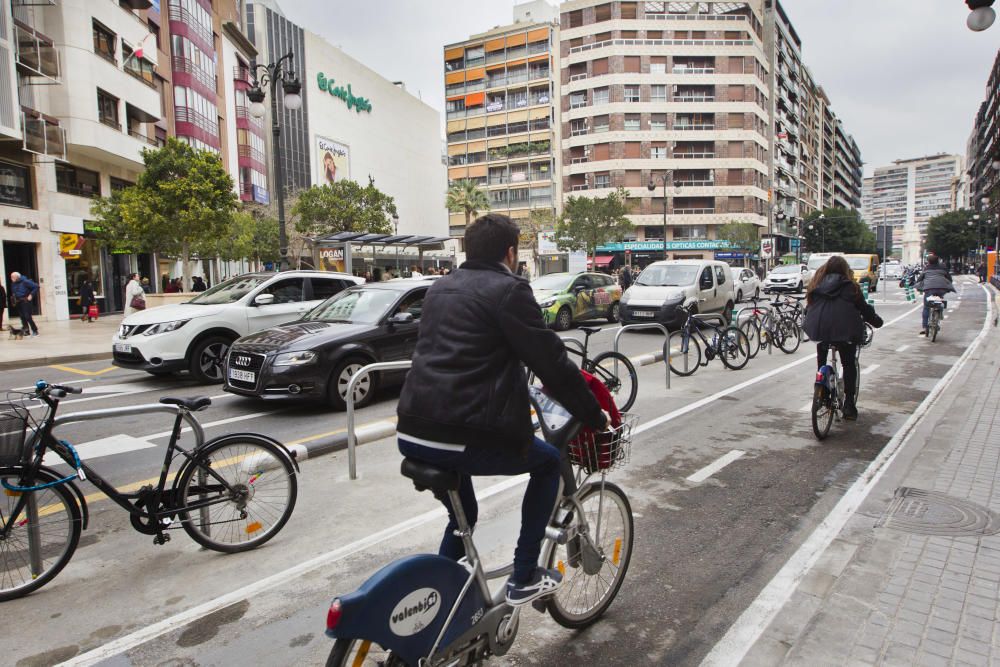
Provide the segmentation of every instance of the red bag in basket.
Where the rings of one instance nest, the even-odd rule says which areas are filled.
[[[610,436],[596,432],[585,427],[569,445],[571,459],[589,463],[588,468],[601,469],[608,469],[611,465]],[[622,424],[621,415],[610,392],[600,379],[586,372],[581,370],[583,377],[603,410],[609,414],[613,428],[618,428]],[[593,454],[587,451],[591,442],[595,443]],[[598,460],[592,461],[595,453]]]

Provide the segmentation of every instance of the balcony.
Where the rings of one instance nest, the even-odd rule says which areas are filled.
[[[43,78],[53,82],[58,82],[61,73],[59,53],[50,40],[27,28],[17,23],[15,27],[16,47],[16,61],[18,72],[29,78]]]
[[[588,78],[588,74],[585,72],[571,75],[569,79],[570,82],[578,81],[580,80],[584,80]]]
[[[131,137],[135,138],[153,147],[160,147],[164,145],[162,142],[153,137],[148,136],[140,131],[131,129],[127,132]]]
[[[58,123],[43,117],[33,117],[22,111],[21,116],[21,125],[23,132],[23,149],[28,152],[50,156],[62,161],[66,160],[66,131]]]
[[[585,191],[590,189],[590,186],[587,184],[572,184],[571,187],[571,191],[577,192],[580,191]]]
[[[691,67],[674,65],[672,69],[672,74],[714,74],[716,70],[714,67]]]
[[[672,97],[673,102],[715,102],[715,95],[677,94]]]
[[[261,150],[245,144],[238,144],[238,156],[241,158],[246,158],[254,161],[262,165],[265,163],[264,153]]]
[[[217,90],[216,75],[205,72],[196,66],[193,61],[185,57],[179,56],[172,56],[172,71],[176,73],[181,73],[189,75],[208,89],[214,92]]]
[[[694,215],[715,214],[715,208],[678,208],[675,206],[672,212],[677,215]]]
[[[182,23],[189,28],[192,33],[203,42],[206,47],[214,48],[214,42],[212,32],[197,22],[194,16],[185,8],[177,4],[169,3],[169,18],[170,20]]]
[[[218,136],[218,122],[209,118],[194,110],[187,107],[175,106],[175,120],[179,122],[185,122],[193,124],[208,133],[214,136]]]
[[[714,186],[714,179],[678,179],[674,181],[675,186],[686,187],[701,187]]]
[[[237,65],[233,67],[233,80],[239,82],[245,83],[249,85],[253,85],[253,76],[250,68]]]
[[[674,159],[694,159],[715,158],[715,153],[713,152],[676,152],[672,155]]]
[[[685,124],[675,125],[672,129],[680,131],[695,130],[715,130],[715,124],[691,124]]]

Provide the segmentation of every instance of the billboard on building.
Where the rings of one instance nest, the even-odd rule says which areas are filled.
[[[326,185],[350,178],[349,157],[349,145],[316,135],[316,141],[319,171],[317,179],[317,184]]]

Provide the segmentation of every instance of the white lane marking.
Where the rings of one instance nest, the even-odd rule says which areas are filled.
[[[792,595],[795,590],[878,482],[907,442],[918,424],[959,372],[987,334],[992,320],[992,302],[988,301],[986,318],[979,334],[959,359],[937,384],[830,512],[730,628],[725,635],[712,649],[702,662],[702,667],[728,666],[739,664]]]
[[[277,573],[174,615],[77,656],[60,664],[73,667],[92,665],[134,648],[236,602],[258,596],[264,592],[315,570],[322,568],[418,527],[446,516],[444,508],[440,507],[399,523]],[[520,475],[498,483],[477,493],[479,499],[489,498],[526,482],[528,475]]]
[[[867,367],[861,371],[860,375],[867,375],[873,372],[880,367],[880,364],[874,364]]]
[[[899,352],[903,352],[910,348],[910,344],[905,344],[896,349],[895,351],[899,353]]]
[[[66,385],[83,383],[92,382],[94,378],[88,378],[86,379],[72,380],[55,383],[62,385]],[[11,389],[11,391],[31,391],[36,389],[35,384],[29,386],[14,388]]]
[[[687,481],[695,483],[701,483],[726,466],[744,456],[746,452],[742,450],[731,450],[731,451],[715,460],[715,461],[696,472],[686,478]]]
[[[812,407],[812,401],[809,401],[803,406],[798,410],[801,412],[810,412]]]
[[[144,449],[155,448],[156,445],[143,439],[124,434],[119,434],[104,438],[74,445],[81,459],[89,462],[90,460]],[[47,452],[43,458],[43,463],[50,466],[58,464],[68,465],[55,452]]]

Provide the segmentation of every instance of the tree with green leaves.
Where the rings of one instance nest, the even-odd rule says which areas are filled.
[[[217,248],[219,239],[228,238],[238,200],[232,179],[226,171],[218,155],[210,151],[198,150],[173,137],[161,148],[143,150],[142,156],[145,167],[135,185],[92,202],[91,212],[97,222],[99,243],[136,252],[152,252],[179,257],[182,263],[184,289],[191,288],[191,258],[197,255],[212,254]]]
[[[989,224],[983,224],[981,232],[977,227],[980,223],[973,220],[973,211],[963,210],[944,213],[930,219],[928,224],[925,248],[929,252],[933,252],[945,260],[958,259],[965,260],[971,250],[976,249],[977,243],[984,238],[989,240],[995,237],[995,227]],[[974,221],[971,226],[968,221]]]
[[[303,235],[314,238],[345,232],[356,232],[390,234],[393,230],[391,218],[398,213],[393,197],[381,192],[374,184],[374,180],[369,178],[368,184],[363,187],[355,181],[345,180],[306,189],[299,192],[291,211],[296,220],[293,228]]]
[[[533,209],[527,219],[519,219],[517,222],[520,229],[519,250],[529,250],[532,258],[532,273],[538,268],[538,235],[543,232],[550,232],[554,231],[558,222],[558,218],[553,209]]]
[[[481,212],[490,211],[490,203],[486,192],[479,187],[473,180],[463,179],[454,182],[449,186],[446,198],[446,208],[453,213],[463,213],[465,217],[465,224],[466,228],[471,224],[472,218]]]
[[[621,240],[632,230],[632,224],[628,218],[627,193],[622,187],[604,197],[571,196],[566,200],[563,213],[556,226],[555,232],[559,249],[572,251],[585,250],[590,257],[595,256],[597,247],[604,244]]]
[[[800,227],[808,252],[876,253],[876,235],[861,218],[857,210],[834,207],[808,213]]]
[[[717,239],[728,241],[730,248],[737,250],[741,250],[745,251],[745,257],[756,250],[759,246],[760,240],[759,227],[752,223],[732,221],[731,222],[721,226],[717,230]]]
[[[246,259],[259,265],[268,262],[278,262],[280,258],[278,223],[276,218],[267,214],[266,209],[247,208],[237,211],[234,215],[229,239],[219,245],[218,258],[227,261]]]

